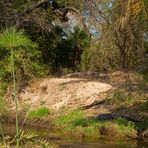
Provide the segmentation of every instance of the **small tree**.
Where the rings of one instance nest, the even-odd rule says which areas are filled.
[[[14,50],[18,50],[18,49],[22,48],[26,49],[32,46],[33,46],[33,44],[31,40],[26,36],[25,36],[23,32],[20,31],[18,32],[15,27],[10,27],[12,28],[7,29],[2,32],[2,34],[0,34],[0,47],[4,48],[10,51],[11,55],[12,72],[13,82],[13,93],[12,93],[16,107],[16,134],[17,148],[19,148],[19,123],[18,119],[19,121],[18,112],[18,100],[16,94],[16,76],[15,65]]]

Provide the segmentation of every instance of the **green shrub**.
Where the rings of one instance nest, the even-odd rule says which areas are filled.
[[[59,116],[55,121],[55,126],[59,128],[62,132],[67,133],[78,136],[87,137],[94,137],[96,138],[101,136],[106,137],[112,138],[113,137],[119,138],[132,137],[136,137],[137,135],[137,131],[133,122],[120,118],[114,120],[108,121],[99,121],[91,119],[88,119],[84,118],[84,116],[83,112],[78,110],[79,111],[75,111]]]
[[[141,111],[146,111],[147,113],[148,107],[148,100],[146,100],[141,104],[139,106]]]
[[[28,114],[28,118],[35,118],[46,117],[50,112],[48,108],[44,107],[39,107],[41,108],[38,108],[29,112]]]
[[[73,111],[66,114],[64,114],[59,117],[55,120],[55,123],[56,127],[60,128],[63,133],[67,132],[73,135],[81,136],[84,137],[84,136],[89,137],[98,137],[99,135],[99,133],[97,127],[97,122],[95,120],[87,119],[84,118],[84,113],[82,111],[76,110],[78,111]]]
[[[7,85],[7,83],[4,83],[0,84],[0,96],[4,96],[7,90],[8,83]],[[1,83],[1,82],[0,81],[0,83]]]
[[[125,120],[126,119],[120,118],[118,118],[112,121],[104,121],[98,122],[98,127],[100,134],[101,135],[105,137],[114,138],[112,137],[120,138],[135,137],[133,138],[137,137],[137,131],[135,127],[135,124],[133,122]]]
[[[147,72],[143,74],[143,80],[138,83],[138,88],[143,91],[146,90],[147,92],[148,84],[148,73]]]
[[[114,122],[117,126],[117,131],[119,136],[120,135],[122,137],[127,137],[125,136],[132,137],[137,137],[137,132],[134,122],[130,121],[128,121],[122,118],[117,118],[119,119],[114,120]]]
[[[72,111],[74,112],[70,112],[66,114],[64,114],[60,116],[55,120],[55,125],[58,127],[62,127],[60,126],[65,127],[66,127],[73,124],[74,122],[79,121],[83,118],[83,113],[80,111]]]
[[[137,130],[140,132],[141,132],[147,129],[148,127],[148,119],[146,118],[144,119],[143,120],[143,121],[136,123]]]

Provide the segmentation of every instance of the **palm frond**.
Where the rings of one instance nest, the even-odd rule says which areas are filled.
[[[26,36],[25,36],[23,31],[16,31],[18,30],[14,27],[10,27],[12,28],[8,28],[1,33],[3,34],[0,34],[0,46],[6,48],[19,48],[17,47],[28,48],[33,46],[33,45],[32,41]]]
[[[38,135],[33,132],[29,132],[25,133],[24,132],[23,130],[20,136],[20,141],[24,140],[28,140],[26,141],[31,140],[37,137]]]

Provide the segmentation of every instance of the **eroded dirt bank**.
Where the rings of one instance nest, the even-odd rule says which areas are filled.
[[[127,72],[123,72],[119,71],[111,74],[105,74],[77,73],[68,75],[61,78],[52,78],[38,79],[34,80],[31,84],[18,95],[19,101],[19,105],[20,119],[23,121],[27,112],[31,110],[34,110],[42,106],[48,107],[51,111],[48,117],[40,119],[29,120],[24,122],[35,125],[47,127],[52,119],[60,113],[66,110],[73,110],[80,109],[84,110],[86,117],[94,117],[100,119],[109,119],[111,120],[116,118],[123,117],[131,121],[138,122],[147,119],[148,115],[147,108],[148,97],[147,88],[145,82],[143,85],[143,77],[137,73]],[[14,120],[15,114],[15,105],[10,97],[7,97],[7,102],[9,102],[9,106],[11,109],[9,116]],[[9,96],[9,94],[6,95]]]

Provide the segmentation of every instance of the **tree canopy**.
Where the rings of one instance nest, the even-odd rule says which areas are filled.
[[[22,51],[16,51],[17,59],[21,64],[25,63],[24,68],[21,70],[30,75],[39,74],[43,75],[43,70],[46,74],[49,73],[61,75],[65,71],[97,71],[108,72],[112,70],[123,69],[129,69],[134,67],[143,60],[144,52],[147,51],[147,36],[148,28],[147,24],[148,16],[148,4],[147,0],[125,0],[124,2],[121,0],[74,0],[14,0],[16,1],[8,0],[6,1],[0,0],[0,24],[1,30],[14,26],[19,30],[24,30],[25,34],[30,38],[30,40],[36,43],[36,47],[26,52]],[[8,51],[1,49],[0,59],[3,60]],[[33,72],[30,68],[33,67],[41,72]],[[29,58],[33,62],[32,67],[29,66]],[[22,58],[24,62],[20,62]],[[5,67],[5,64],[0,64]],[[44,67],[44,70],[40,67]]]

